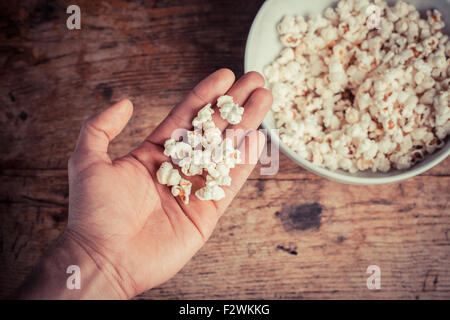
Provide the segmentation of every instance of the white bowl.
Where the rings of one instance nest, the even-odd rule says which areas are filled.
[[[266,0],[255,17],[248,36],[245,53],[245,72],[256,71],[263,74],[263,68],[276,58],[282,47],[276,31],[276,25],[285,14],[300,14],[304,15],[321,12],[327,7],[337,2],[332,0]],[[272,111],[269,111],[262,124],[269,134],[273,143],[278,143],[282,151],[291,159],[306,169],[321,176],[336,181],[349,184],[368,185],[390,183],[406,179],[420,174],[441,162],[450,154],[450,144],[447,136],[445,146],[434,154],[426,156],[423,160],[407,170],[392,170],[386,173],[374,173],[368,170],[352,174],[342,170],[333,171],[319,167],[302,158],[280,141],[278,135],[270,130],[276,128]],[[446,25],[444,33],[449,35],[450,25],[450,0],[433,0],[429,1],[407,0],[406,2],[412,4],[422,13],[428,9],[435,8],[442,12]],[[386,1],[391,5],[397,1]]]

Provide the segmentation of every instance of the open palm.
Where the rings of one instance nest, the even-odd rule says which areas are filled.
[[[265,80],[255,72],[248,73],[234,83],[234,74],[229,69],[221,69],[201,81],[188,95],[149,136],[140,146],[123,157],[112,161],[107,154],[108,143],[122,131],[132,115],[132,104],[127,99],[119,102],[86,122],[81,131],[75,151],[69,161],[69,219],[66,235],[84,248],[97,264],[106,265],[117,281],[125,296],[130,297],[164,282],[179,271],[205,242],[211,234],[219,218],[246,180],[255,164],[248,161],[231,170],[232,185],[224,188],[227,197],[219,201],[202,201],[191,195],[190,203],[186,205],[178,198],[173,197],[168,187],[157,183],[156,172],[162,162],[169,159],[163,155],[163,144],[177,128],[192,129],[191,122],[199,109],[208,103],[214,103],[218,96],[225,94],[233,96],[235,101],[245,107],[243,119],[238,125],[230,125],[215,112],[212,119],[222,131],[226,129],[243,129],[246,134],[236,141],[236,146],[246,155],[251,153],[259,155],[265,142],[264,136],[256,130],[273,102],[270,93],[262,88]],[[192,191],[202,187],[205,179],[200,176],[187,177],[193,184]],[[241,144],[245,137],[253,138],[257,143]]]

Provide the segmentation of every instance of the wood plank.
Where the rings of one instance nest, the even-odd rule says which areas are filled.
[[[308,182],[289,179],[250,179],[220,222],[210,241],[176,277],[160,287],[143,294],[138,298],[248,298],[253,299],[286,298],[417,298],[446,298],[450,291],[450,275],[446,267],[450,258],[449,241],[450,228],[448,200],[439,194],[450,192],[450,177],[434,176],[419,176],[399,184],[366,187],[343,185],[317,177]],[[27,179],[29,185],[37,186],[39,181],[41,187],[23,189],[1,190],[2,241],[8,268],[23,276],[28,273],[39,255],[61,231],[66,220],[65,174],[60,170],[36,172],[32,171],[20,177],[21,171],[15,176],[9,175],[10,185],[19,185],[21,180]],[[365,286],[365,269],[372,264],[380,266],[382,273],[382,292],[369,291]],[[7,272],[1,272],[0,283],[8,284],[2,293],[6,294],[20,283],[21,278],[10,279]],[[5,237],[12,225],[16,225],[14,236]],[[51,194],[53,198],[42,198]]]
[[[30,1],[28,11],[23,12],[18,5],[7,6],[3,12],[10,24],[0,25],[1,52],[5,52],[0,74],[0,143],[3,147],[0,167],[15,168],[65,168],[83,120],[115,101],[125,97],[131,98],[135,106],[135,113],[130,125],[112,147],[112,152],[117,155],[126,153],[130,145],[135,145],[149,133],[199,80],[220,67],[229,67],[239,76],[243,71],[242,57],[244,53],[245,39],[252,20],[262,1],[246,3],[191,1],[179,3],[168,1],[155,1],[140,3],[117,1],[108,4],[89,1],[79,1],[83,22],[81,31],[68,31],[65,22],[67,16],[64,5],[55,1],[37,1],[34,8]]]
[[[173,291],[183,298],[200,298],[204,297],[257,299],[302,298],[310,299],[325,298],[386,298],[429,299],[449,297],[450,285],[448,262],[450,257],[449,240],[448,201],[431,196],[445,190],[448,194],[450,186],[448,178],[417,177],[404,183],[401,189],[396,185],[369,187],[346,186],[322,179],[315,185],[306,187],[296,181],[249,181],[220,223],[212,238],[179,275],[161,287],[143,294],[141,298],[170,298]],[[373,264],[379,265],[382,275],[382,291],[373,291],[366,289],[366,268]],[[430,197],[436,201],[432,204],[427,201]]]

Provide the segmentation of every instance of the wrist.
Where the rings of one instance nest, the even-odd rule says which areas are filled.
[[[49,250],[42,259],[30,278],[21,290],[24,294],[19,294],[19,297],[29,299],[127,299],[132,297],[134,294],[126,290],[122,283],[121,277],[117,269],[102,256],[89,248],[74,234],[67,230],[60,238],[55,246]]]

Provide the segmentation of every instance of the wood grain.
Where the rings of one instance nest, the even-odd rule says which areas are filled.
[[[245,41],[252,19],[263,1],[78,1],[82,14],[82,30],[67,31],[65,10],[70,2],[32,0],[23,2],[5,1],[0,6],[0,159],[0,296],[5,297],[21,283],[41,255],[61,233],[67,220],[68,191],[66,165],[83,120],[118,99],[128,96],[135,104],[135,113],[128,127],[113,143],[110,150],[113,157],[125,154],[151,131],[198,80],[220,67],[228,67],[242,75]],[[141,295],[137,299],[178,299],[227,298],[274,299],[355,298],[450,299],[450,212],[448,203],[450,187],[449,159],[420,176],[395,184],[365,187],[338,184],[310,174],[281,154],[279,174],[262,176],[258,167],[222,219],[210,240],[179,274],[165,284]],[[382,273],[382,290],[366,289],[366,267],[373,264],[378,265]]]

